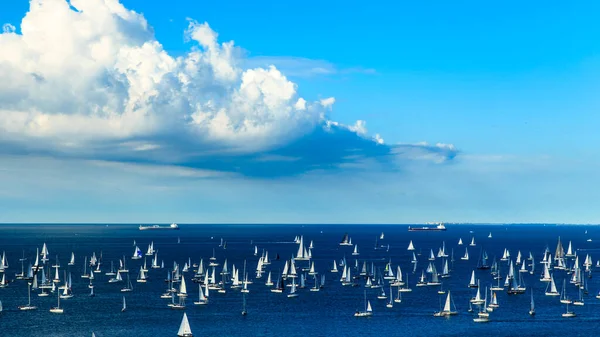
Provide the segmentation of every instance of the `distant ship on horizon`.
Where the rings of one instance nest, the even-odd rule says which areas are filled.
[[[417,227],[413,227],[409,226],[408,229],[408,231],[446,231],[446,227],[445,227],[444,223],[437,223],[437,226],[433,227],[429,226]],[[431,223],[434,224],[436,223]]]
[[[166,230],[179,230],[179,226],[177,224],[173,223],[171,225],[167,226],[153,225],[145,226],[141,225],[139,226],[139,230],[161,230],[159,229]]]

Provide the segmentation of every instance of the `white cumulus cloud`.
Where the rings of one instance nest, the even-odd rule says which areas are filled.
[[[398,148],[384,143],[380,135],[368,136],[365,121],[359,120],[353,125],[344,125],[329,119],[327,115],[336,101],[334,97],[312,100],[301,97],[297,85],[274,65],[248,66],[247,54],[232,42],[220,42],[218,34],[207,24],[191,20],[183,34],[190,47],[189,51],[178,57],[169,54],[155,37],[152,28],[142,15],[126,8],[117,0],[31,0],[29,10],[23,18],[19,29],[8,23],[3,25],[0,39],[0,153],[41,155],[120,162],[131,162],[240,173],[251,176],[267,176],[296,174],[347,162],[348,152],[360,152],[363,157],[385,159]],[[438,144],[436,146],[416,145],[425,154],[433,153],[450,158],[457,153],[451,145]]]
[[[9,141],[62,151],[105,142],[117,143],[174,134],[192,144],[227,148],[242,152],[264,150],[310,131],[322,120],[324,107],[330,107],[335,99],[311,102],[299,96],[297,86],[275,67],[246,69],[240,66],[242,54],[233,41],[220,43],[216,32],[207,24],[190,20],[185,36],[193,46],[189,52],[179,58],[171,56],[154,37],[152,29],[142,15],[127,9],[117,0],[31,0],[29,11],[22,20],[19,35],[11,24],[5,24],[0,37],[0,100],[0,141]],[[159,146],[135,148],[145,150]]]

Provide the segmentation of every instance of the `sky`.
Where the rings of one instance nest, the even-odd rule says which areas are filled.
[[[600,99],[600,27],[594,14],[600,10],[600,2],[506,1],[500,5],[478,2],[306,1],[301,4],[286,1],[222,2],[115,0],[32,0],[0,3],[0,222],[233,223],[418,223],[433,221],[492,223],[600,223],[596,200],[600,200],[600,160],[597,155]]]

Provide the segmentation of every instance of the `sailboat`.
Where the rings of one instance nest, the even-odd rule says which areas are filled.
[[[531,294],[530,307],[529,314],[530,316],[534,316],[535,314],[535,305],[533,295],[533,290],[532,288]]]
[[[123,300],[121,312],[125,312],[126,310],[126,301],[125,296],[123,296]]]
[[[269,271],[267,278],[267,280],[265,284],[268,287],[273,286],[272,278],[271,275],[271,271]]]
[[[454,315],[458,314],[455,307],[453,311],[451,308],[451,303],[453,306],[453,303],[451,297],[451,293],[449,290],[448,292],[445,303],[444,308],[438,312],[434,313],[435,318],[436,317],[442,317]]]
[[[143,258],[142,257],[142,252],[138,246],[136,246],[134,250],[134,252],[131,258],[135,260]]]
[[[284,280],[280,274],[277,281],[276,285],[273,289],[269,290],[274,293],[282,293],[284,288]]]
[[[566,281],[567,280],[563,279],[563,284],[562,291],[560,297],[560,302],[564,304],[568,303],[571,304],[574,302],[568,298],[566,292]]]
[[[411,290],[408,286],[408,273],[406,273],[406,278],[405,276],[406,282],[405,281],[404,286],[400,286],[398,290],[400,292],[412,292],[412,288]]]
[[[425,278],[425,273],[422,269],[422,273],[419,279],[419,280],[416,285],[417,287],[426,286],[427,286],[426,277]]]
[[[299,246],[298,249],[295,259],[300,261],[309,260],[310,260],[310,257],[307,250],[306,249],[305,244],[304,246],[303,236],[300,236]]]
[[[121,292],[130,292],[134,289],[133,288],[132,284],[130,280],[129,273],[127,273],[127,285],[121,289]]]
[[[569,305],[567,302],[566,307],[566,312],[562,314],[562,317],[567,318],[569,318],[576,317],[576,316],[575,312],[571,311],[569,311]]]
[[[476,296],[469,301],[472,303],[478,305],[484,303],[485,300],[481,298],[480,289],[478,286],[477,289]],[[487,289],[486,291],[486,298],[487,296]]]
[[[38,308],[35,306],[31,305],[31,283],[28,282],[28,304],[26,305],[19,306],[18,308],[23,311],[30,310],[35,310]]]
[[[175,293],[173,292],[171,297],[172,301],[168,306],[172,309],[178,309],[180,310],[185,309],[186,305],[185,304],[185,297],[179,297],[179,302],[177,303],[175,303]]]
[[[387,299],[387,296],[383,288],[381,288],[381,294],[376,297],[379,299]]]
[[[414,245],[413,244],[412,239],[409,243],[407,250],[410,251],[414,251],[415,249]]]
[[[465,253],[463,257],[461,257],[461,261],[462,260],[468,261],[469,260],[469,256],[468,249],[469,248],[465,247]]]
[[[147,281],[146,275],[144,270],[143,267],[140,266],[140,270],[138,276],[137,282],[140,283],[146,283]]]
[[[75,263],[75,256],[73,251],[71,257],[69,264],[68,262],[69,267],[70,266],[73,266]]]
[[[194,304],[197,305],[204,305],[208,304],[208,300],[206,296],[204,294],[202,288],[202,287],[199,283],[199,297],[198,301],[195,301]]]
[[[571,304],[579,306],[583,306],[584,304],[583,296],[583,292],[581,288],[579,290],[579,299],[572,302],[574,303]]]
[[[490,289],[490,293],[491,299],[487,309],[487,311],[491,312],[495,309],[499,307],[496,294],[493,290]]]
[[[474,237],[472,237],[471,244],[470,242],[469,246],[476,246]]]
[[[321,288],[318,281],[316,274],[314,277],[313,275],[314,279],[315,282],[314,285],[312,288],[310,288],[311,293],[312,292],[316,292],[320,291],[320,287]]]
[[[344,246],[350,246],[352,245],[351,240],[349,237],[348,233],[345,233],[342,239],[339,244],[339,245]]]
[[[70,275],[69,273],[69,278],[66,277],[66,270],[65,272],[65,283],[63,287],[62,286],[63,291],[62,295],[60,295],[61,298],[66,299],[72,298],[74,296],[71,290],[71,282]]]
[[[472,288],[476,288],[478,287],[478,283],[476,281],[475,274],[475,270],[473,270],[472,273],[468,287]]]
[[[337,264],[335,260],[333,262],[333,266],[331,270],[331,272],[336,273],[338,272]]]
[[[397,295],[395,299],[394,298],[394,302],[399,303],[403,302],[402,301],[402,296],[401,294],[402,292],[400,287],[398,287]]]
[[[372,308],[370,302],[371,301],[367,301],[366,296],[366,291],[365,289],[364,293],[365,311],[356,311],[354,315],[356,317],[368,317],[372,316]]]
[[[84,260],[84,271],[82,275],[81,274],[81,278],[89,278],[90,276],[91,275],[87,273],[87,255]]]
[[[246,316],[247,315],[246,304],[246,295],[247,294],[243,293],[243,305],[242,310],[241,312],[242,316]]]
[[[111,283],[122,282],[122,278],[121,273],[122,272],[118,271],[115,277],[109,279],[108,282],[109,283]]]
[[[296,288],[295,279],[292,279],[292,285],[290,291],[290,293],[286,296],[289,298],[293,298],[298,297],[298,293],[296,292]]]
[[[185,279],[186,278],[182,277],[181,280],[179,291],[177,295],[179,297],[187,297],[187,289]]]
[[[558,292],[554,281],[553,274],[551,274],[551,280],[547,287],[545,294],[547,296],[560,296],[560,293]]]
[[[478,316],[472,320],[476,323],[485,323],[489,322],[489,313],[485,311],[487,299],[487,288],[486,290],[486,298],[483,304],[481,305],[480,306],[478,314]]]
[[[0,282],[0,288],[4,288],[8,286],[9,282],[6,279],[6,274],[4,273],[3,272],[2,279]]]
[[[387,308],[393,308],[393,304],[394,302],[392,294],[392,288],[390,285],[390,294],[388,303],[386,305]],[[398,294],[400,294],[399,292]]]
[[[56,307],[52,307],[49,311],[52,313],[56,313],[61,314],[64,312],[63,308],[60,308],[60,292],[57,292],[57,305]]]
[[[435,264],[431,264],[431,280],[427,282],[427,285],[430,286],[436,286],[441,285],[441,282],[439,280],[437,271],[435,267]]]
[[[356,256],[360,254],[359,253],[358,249],[357,244],[354,246],[354,250],[352,254],[352,255]]]
[[[188,319],[186,313],[184,313],[177,336],[180,337],[193,337],[193,334],[190,327]]]

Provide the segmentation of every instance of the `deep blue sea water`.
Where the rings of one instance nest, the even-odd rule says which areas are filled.
[[[303,235],[305,243],[314,242],[313,257],[317,271],[326,275],[326,286],[319,292],[310,292],[308,288],[299,290],[299,298],[291,299],[284,294],[271,293],[264,283],[266,275],[249,286],[250,292],[247,297],[248,316],[241,316],[242,298],[240,292],[228,289],[226,294],[211,293],[210,304],[196,307],[192,302],[198,295],[197,286],[191,282],[191,272],[186,275],[189,297],[186,310],[194,336],[471,336],[559,336],[596,335],[600,328],[600,301],[594,297],[600,289],[600,272],[595,271],[588,284],[589,291],[583,307],[571,307],[577,314],[576,318],[561,318],[565,308],[556,297],[544,296],[546,284],[539,281],[542,266],[539,262],[546,247],[554,252],[559,235],[565,247],[571,240],[582,261],[589,252],[595,264],[600,257],[600,226],[510,225],[449,225],[447,232],[408,232],[405,225],[181,225],[180,231],[139,231],[135,225],[56,225],[0,225],[0,251],[6,251],[10,267],[5,273],[11,281],[21,269],[20,259],[24,249],[28,262],[34,260],[36,250],[45,242],[48,246],[52,264],[57,254],[63,269],[73,274],[73,298],[60,301],[66,312],[61,316],[47,312],[56,302],[56,296],[38,297],[35,292],[31,298],[38,311],[21,312],[16,308],[27,302],[27,282],[18,280],[0,290],[4,310],[0,316],[0,336],[90,336],[92,331],[98,336],[176,336],[183,312],[166,307],[169,301],[159,297],[165,290],[166,271],[176,261],[182,266],[190,257],[195,264],[203,257],[206,265],[214,250],[221,266],[225,258],[240,269],[247,259],[249,273],[253,278],[258,257],[253,256],[254,245],[269,252],[272,260],[278,253],[282,258],[267,267],[275,279],[286,259],[296,253],[298,245],[293,242],[294,236]],[[524,275],[528,291],[525,295],[507,295],[505,291],[497,294],[500,307],[491,314],[489,324],[477,324],[472,321],[473,315],[467,312],[469,300],[476,291],[467,287],[471,272],[475,268],[481,248],[492,258],[501,256],[506,247],[515,259],[518,249],[526,256],[532,251],[536,260],[536,273]],[[345,257],[352,267],[355,260],[372,262],[382,270],[389,259],[408,273],[412,293],[403,293],[402,303],[394,303],[394,308],[385,308],[386,301],[377,299],[380,289],[367,289],[367,295],[373,306],[374,314],[371,318],[355,318],[352,313],[364,307],[363,296],[365,287],[343,287],[339,281],[340,275],[329,272],[334,261]],[[435,287],[415,287],[418,275],[426,267],[429,250],[436,252],[445,240],[447,253],[454,249],[455,260],[451,278],[444,280],[444,288],[451,289],[459,315],[448,318],[433,318],[432,313],[439,309],[440,298]],[[150,269],[148,284],[133,282],[134,292],[126,294],[128,310],[121,314],[122,284],[108,284],[105,274],[112,260],[118,265],[118,259],[125,255],[133,281],[143,260],[131,261],[134,239],[144,252],[152,240],[166,269]],[[103,273],[94,275],[96,297],[89,298],[88,280],[81,279],[84,256],[91,256],[93,252],[103,256]],[[421,254],[416,275],[412,273],[411,255],[406,249],[411,239]],[[361,255],[352,257],[352,247],[337,245],[346,231],[358,246]],[[465,246],[457,247],[459,237],[467,244],[475,237],[476,247],[470,247],[470,261],[460,261]],[[493,282],[488,270],[477,270],[483,288]],[[537,315],[533,318],[528,315],[531,286],[534,291]],[[390,249],[374,249],[375,241],[382,231],[386,237],[378,244],[389,245]],[[554,271],[554,277],[559,288],[567,274],[563,271]],[[577,298],[577,290],[569,283],[567,289],[570,297]],[[72,250],[76,256],[76,265],[66,267]],[[507,275],[507,263],[501,263],[501,275]],[[218,248],[222,237],[227,243],[227,249]],[[441,262],[438,258],[436,268],[441,271]],[[487,238],[490,231],[494,238]]]

